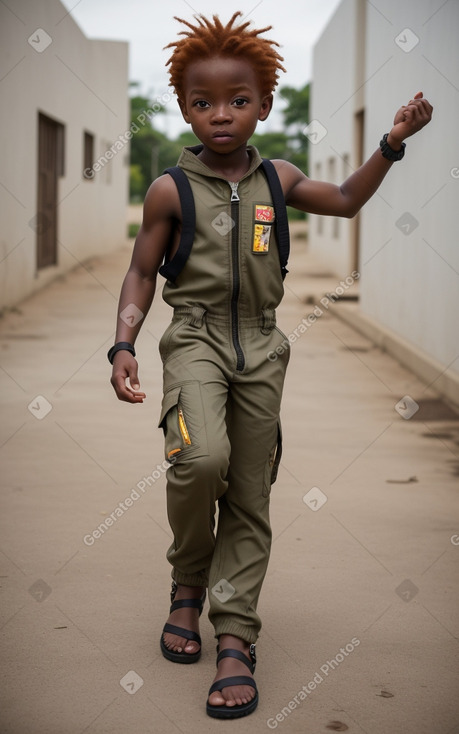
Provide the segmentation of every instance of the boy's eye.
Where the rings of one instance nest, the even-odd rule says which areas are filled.
[[[248,100],[244,98],[236,98],[233,103],[235,106],[240,107],[245,106],[243,105],[247,104]]]
[[[204,109],[209,106],[209,103],[204,100],[196,100],[198,101],[194,102],[194,106],[196,106],[201,109]]]

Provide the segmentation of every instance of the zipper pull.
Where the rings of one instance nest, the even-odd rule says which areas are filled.
[[[232,191],[231,194],[231,202],[239,202],[240,200],[239,196],[238,195],[238,188],[239,182],[229,182]]]

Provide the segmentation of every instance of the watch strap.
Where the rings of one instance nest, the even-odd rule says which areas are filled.
[[[406,145],[405,143],[401,143],[401,148],[399,151],[395,151],[391,148],[387,142],[387,140],[389,133],[385,133],[380,143],[380,147],[383,157],[390,161],[400,161],[404,157]]]
[[[119,342],[112,346],[106,355],[110,363],[113,364],[113,360],[115,355],[118,351],[124,350],[129,351],[134,358],[136,355],[135,350],[132,344],[125,342]]]

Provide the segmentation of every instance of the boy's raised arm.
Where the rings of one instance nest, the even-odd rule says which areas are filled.
[[[148,191],[145,199],[142,224],[137,235],[130,265],[122,285],[118,307],[115,345],[123,342],[133,346],[150,307],[155,293],[157,272],[163,260],[170,238],[174,219],[179,218],[179,201],[176,186],[169,175],[165,175],[153,182]],[[141,403],[146,396],[140,389],[137,361],[131,353],[125,349],[121,349],[114,354],[111,382],[119,399],[133,403]]]
[[[335,216],[353,217],[377,190],[393,162],[384,157],[379,148],[364,164],[345,180],[341,186],[309,179],[298,169],[291,164],[279,161],[275,162],[283,187],[286,203],[298,209],[312,213]],[[420,91],[407,105],[400,108],[395,115],[394,124],[387,138],[387,143],[393,151],[401,150],[403,140],[417,132],[430,121],[433,108]]]

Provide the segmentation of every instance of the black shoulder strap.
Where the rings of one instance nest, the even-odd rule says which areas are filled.
[[[282,189],[277,172],[273,163],[267,159],[263,159],[261,166],[266,176],[271,193],[276,217],[275,221],[282,276],[283,280],[288,272],[287,265],[289,256],[290,246],[289,230],[287,212],[284,195]]]
[[[164,263],[159,269],[159,273],[169,281],[174,282],[184,266],[190,254],[194,240],[195,230],[195,210],[194,199],[191,187],[188,178],[182,168],[177,166],[166,169],[164,172],[170,174],[174,180],[179,194],[182,214],[182,226],[180,243],[177,252],[171,260],[167,260],[167,255]]]

